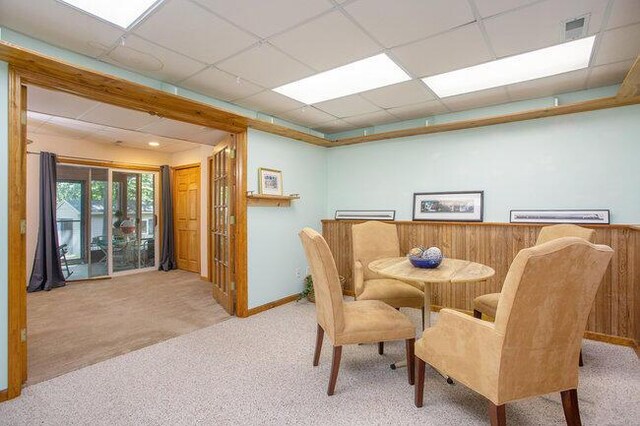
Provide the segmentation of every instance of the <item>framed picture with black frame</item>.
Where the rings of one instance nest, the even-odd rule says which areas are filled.
[[[414,193],[413,198],[413,221],[440,221],[463,222],[483,222],[483,207],[484,191],[457,191],[455,192],[440,192]]]

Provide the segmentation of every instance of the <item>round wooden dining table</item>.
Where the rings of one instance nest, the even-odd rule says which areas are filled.
[[[484,281],[494,276],[496,272],[491,267],[478,263],[458,259],[444,258],[441,264],[436,268],[417,268],[412,265],[407,257],[399,257],[395,258],[384,258],[371,262],[368,266],[371,271],[383,276],[404,281],[424,283],[425,308],[431,307],[432,287],[433,284],[443,283],[458,284]],[[426,315],[424,327],[430,327],[430,322],[429,315]]]
[[[491,267],[478,263],[465,260],[445,258],[437,268],[419,268],[412,265],[407,257],[398,257],[396,258],[384,258],[371,262],[368,266],[371,271],[383,276],[404,281],[423,283],[424,287],[425,306],[427,313],[424,317],[423,329],[431,326],[430,315],[430,310],[432,295],[432,284],[444,283],[458,284],[484,281],[494,276],[496,272]],[[407,360],[390,365],[392,369],[405,366]],[[451,384],[452,380],[447,377],[447,382]]]

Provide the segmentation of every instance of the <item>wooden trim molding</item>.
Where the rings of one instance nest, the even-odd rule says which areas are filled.
[[[247,148],[248,136],[246,131],[237,134],[235,138],[236,157],[235,208],[236,217],[235,234],[235,269],[236,315],[239,317],[246,317],[250,315],[248,307],[248,256],[247,252],[248,248],[247,225],[247,200],[246,196],[247,188]]]
[[[294,294],[277,300],[248,310],[248,316],[254,315],[276,307],[295,301],[299,298],[299,294]]]
[[[193,168],[197,167],[201,167],[201,163],[193,163],[189,164],[174,166],[170,167],[174,170],[179,170]]]
[[[616,96],[619,98],[631,98],[635,97],[640,96],[640,55],[636,60],[628,73],[622,83],[620,87]]]
[[[66,62],[4,41],[0,41],[0,59],[12,65],[19,70],[24,82],[48,88],[155,115],[235,133],[244,131],[249,127],[320,146],[328,146],[332,144],[323,138],[268,122],[244,116],[197,101],[156,89],[84,67]]]
[[[640,71],[637,60],[629,72],[616,96],[590,100],[563,105],[475,119],[466,120],[341,139],[334,141],[261,120],[244,116],[186,98],[83,67],[71,64],[4,41],[0,41],[0,59],[16,67],[25,82],[101,101],[107,103],[181,121],[215,128],[233,133],[240,133],[249,127],[285,137],[324,147],[332,147],[436,133],[487,126],[631,105],[640,103]]]
[[[161,167],[156,166],[110,161],[96,160],[82,159],[63,156],[57,156],[57,162],[64,164],[79,165],[93,167],[99,167],[131,170],[142,171],[159,172]]]
[[[11,399],[20,395],[26,372],[26,342],[22,342],[21,334],[23,329],[26,333],[26,235],[21,233],[21,222],[26,219],[26,136],[25,132],[26,118],[26,97],[22,87],[21,78],[13,66],[9,66],[9,139],[8,143],[9,159],[8,174],[12,177],[8,181],[8,251],[9,255],[8,264],[8,379],[7,398]]]
[[[439,225],[473,227],[492,227],[496,226],[509,227],[520,227],[543,226],[547,226],[544,224],[520,223],[498,222],[456,222],[434,221],[406,221],[399,220],[395,221],[383,221],[381,222],[399,225],[415,224],[416,225]],[[588,224],[582,224],[579,226],[595,229],[603,228],[610,229],[635,229],[640,231],[640,226],[636,225],[622,224],[596,225]],[[347,223],[356,224],[365,222],[368,220],[344,219],[337,220],[335,219],[322,219],[321,224],[336,223]]]
[[[3,402],[8,400],[8,393],[7,389],[3,389],[5,390],[0,390],[0,402]]]
[[[414,128],[379,133],[336,140],[332,146],[342,146],[391,139],[445,132],[509,123],[590,111],[632,105],[640,103],[640,95],[621,97],[616,96],[591,100],[556,106],[536,109],[520,112],[467,120],[457,121]]]

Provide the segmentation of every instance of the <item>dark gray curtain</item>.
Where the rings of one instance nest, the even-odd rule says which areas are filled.
[[[162,203],[161,207],[162,215],[162,240],[159,270],[168,271],[176,268],[175,255],[174,235],[173,222],[173,209],[171,185],[170,167],[164,164],[161,169]]]
[[[40,192],[39,215],[39,226],[37,244],[33,266],[27,290],[29,292],[48,290],[65,285],[65,279],[62,271],[58,247],[58,237],[56,219],[56,182],[57,178],[56,161],[56,154],[43,152],[40,155]]]

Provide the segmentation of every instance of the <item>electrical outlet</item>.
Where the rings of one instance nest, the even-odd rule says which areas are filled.
[[[302,279],[302,273],[300,268],[297,268],[295,271],[296,278],[298,279]]]

